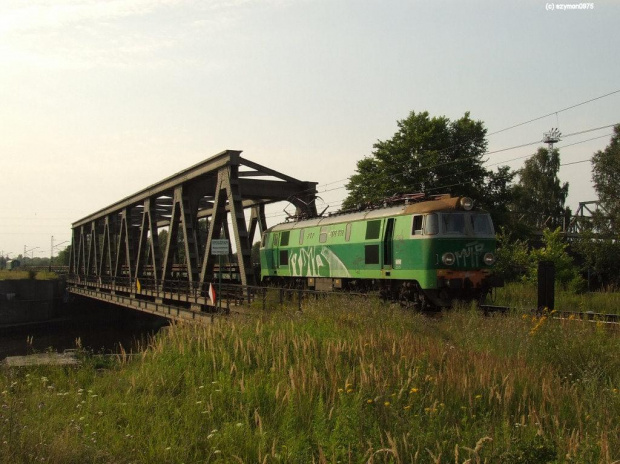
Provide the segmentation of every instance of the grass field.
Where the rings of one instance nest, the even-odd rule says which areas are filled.
[[[592,311],[596,313],[620,314],[620,292],[591,292],[580,294],[567,291],[561,291],[556,286],[555,299],[555,309],[563,311]],[[503,305],[516,309],[520,312],[526,312],[536,308],[537,304],[537,288],[532,285],[517,283],[511,283],[502,288],[498,288],[494,296],[494,304]]]
[[[150,463],[247,462],[334,463],[487,462],[518,463],[575,462],[611,463],[620,460],[620,332],[603,324],[554,320],[522,313],[485,318],[475,310],[460,308],[433,319],[368,300],[336,297],[306,304],[303,313],[285,309],[265,313],[262,317],[232,318],[204,326],[175,325],[157,336],[140,356],[111,358],[86,355],[80,368],[54,368],[2,369],[0,376],[0,461],[16,463]]]
[[[31,271],[24,271],[16,270],[10,271],[4,270],[0,270],[0,280],[16,280],[31,279],[33,278],[37,280],[53,280],[58,279],[58,275],[53,272],[41,271],[37,272]]]

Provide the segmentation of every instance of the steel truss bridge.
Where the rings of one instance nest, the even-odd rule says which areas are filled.
[[[146,188],[72,224],[72,242],[67,289],[71,293],[177,319],[194,319],[214,310],[214,303],[208,297],[209,286],[216,281],[221,273],[240,282],[239,293],[247,292],[256,281],[251,262],[251,248],[257,228],[262,233],[266,228],[265,205],[286,200],[295,206],[295,217],[316,217],[316,183],[299,180],[241,157],[241,151],[227,150]],[[213,239],[229,238],[229,255],[232,256],[232,242],[234,242],[237,257],[236,262],[220,269],[212,252]],[[246,221],[246,210],[250,213]]]
[[[585,232],[591,232],[597,235],[601,232],[596,229],[593,220],[595,215],[599,215],[600,220],[607,218],[607,213],[598,201],[587,201],[580,202],[577,210],[573,215],[560,217],[539,215],[534,217],[531,213],[518,213],[519,220],[531,223],[533,227],[536,231],[536,235],[542,235],[542,231],[546,229],[556,229],[559,227],[562,235],[568,240],[574,240],[580,238]]]

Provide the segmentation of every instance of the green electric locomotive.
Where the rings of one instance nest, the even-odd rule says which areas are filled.
[[[495,233],[490,215],[486,212],[474,209],[470,198],[444,195],[405,204],[280,224],[265,231],[262,237],[260,250],[261,276],[263,282],[325,291],[343,289],[362,291],[377,290],[383,297],[400,301],[404,304],[424,308],[450,306],[453,300],[482,300],[494,285],[491,272],[495,259]]]

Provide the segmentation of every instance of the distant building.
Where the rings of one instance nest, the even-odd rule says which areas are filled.
[[[16,269],[20,267],[21,263],[20,261],[16,259],[11,259],[13,260],[8,260],[6,263],[6,269],[8,270],[12,270]]]

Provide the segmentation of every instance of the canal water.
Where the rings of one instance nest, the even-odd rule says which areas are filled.
[[[0,361],[9,356],[25,355],[49,351],[62,352],[66,349],[74,349],[78,347],[100,354],[120,353],[121,348],[126,352],[137,352],[143,350],[149,339],[168,323],[167,319],[145,313],[89,299],[77,297],[70,302],[62,304],[56,312],[54,319],[47,321],[11,327],[0,327]]]

